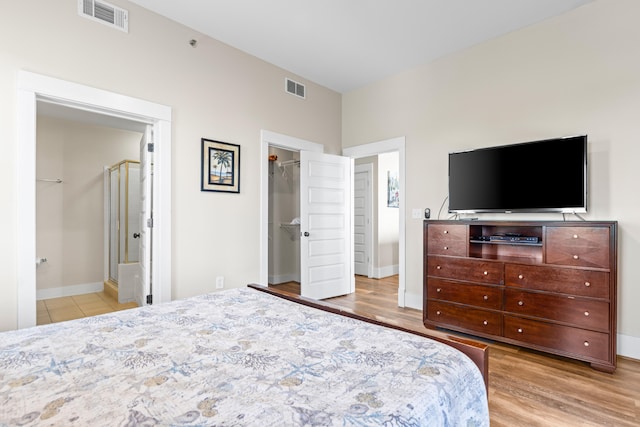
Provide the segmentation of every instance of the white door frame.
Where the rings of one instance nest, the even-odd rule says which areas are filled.
[[[18,118],[17,178],[18,188],[17,200],[18,230],[18,278],[17,324],[20,329],[36,325],[36,203],[36,121],[38,101],[45,101],[72,108],[135,121],[152,125],[156,144],[153,185],[155,189],[154,199],[153,288],[154,302],[171,301],[171,108],[163,105],[25,71],[19,71],[17,102]]]
[[[404,197],[400,197],[399,206],[399,274],[398,307],[405,307],[406,279],[406,257],[405,253],[406,231],[405,223],[406,201],[406,196],[405,157],[405,137],[398,137],[392,139],[384,140],[343,149],[343,155],[348,156],[354,159],[371,156],[383,153],[397,151],[399,154],[399,185]]]
[[[268,264],[269,259],[268,244],[268,240],[269,226],[268,222],[269,202],[269,162],[268,158],[269,154],[269,147],[273,146],[293,151],[301,151],[324,152],[324,145],[305,140],[265,130],[261,130],[260,171],[260,241],[260,284],[268,286]]]

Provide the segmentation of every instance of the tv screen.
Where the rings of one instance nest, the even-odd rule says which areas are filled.
[[[449,212],[462,213],[495,212],[546,212],[585,213],[587,206],[587,135],[582,135],[485,148],[449,154]]]

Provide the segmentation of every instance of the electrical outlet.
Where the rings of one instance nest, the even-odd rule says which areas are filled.
[[[215,283],[216,285],[216,289],[220,289],[224,288],[224,276],[217,276],[216,279]]]
[[[423,213],[422,209],[418,208],[414,208],[412,211],[412,218],[415,219],[422,219],[423,215]]]

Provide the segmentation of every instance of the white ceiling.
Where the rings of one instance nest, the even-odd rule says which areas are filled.
[[[178,0],[129,0],[134,3],[293,73],[341,93],[345,93],[394,74],[510,32],[556,16],[594,0]],[[129,15],[129,26],[135,27],[136,16]]]

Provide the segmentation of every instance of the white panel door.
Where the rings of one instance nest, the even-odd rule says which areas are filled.
[[[134,298],[140,307],[147,304],[147,295],[151,295],[151,251],[152,227],[148,227],[152,224],[153,219],[152,210],[152,197],[153,153],[149,151],[149,147],[153,142],[152,126],[147,126],[146,131],[142,138],[140,145],[140,199],[139,222],[139,270],[135,281]]]
[[[313,152],[300,151],[300,190],[301,238],[301,296],[320,300],[353,292],[352,253],[351,200],[351,172],[352,162],[350,158]]]
[[[369,231],[371,225],[370,174],[370,165],[357,165],[354,177],[354,185],[353,189],[354,197],[354,239],[354,273],[358,275],[370,276],[369,268],[370,266],[370,241],[371,237]]]

